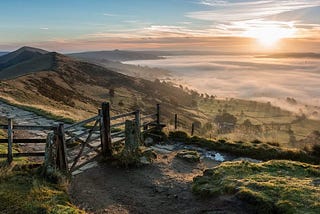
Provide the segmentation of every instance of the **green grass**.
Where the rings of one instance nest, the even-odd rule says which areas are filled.
[[[234,141],[238,140],[245,141],[250,141],[256,139],[263,141],[278,142],[282,147],[297,148],[302,148],[306,145],[298,141],[305,138],[313,131],[319,129],[320,121],[315,119],[305,118],[297,121],[297,114],[279,108],[268,103],[236,99],[230,99],[226,100],[206,99],[198,99],[198,109],[209,117],[207,118],[213,118],[224,110],[233,115],[237,118],[237,125],[234,131],[222,134],[218,132],[216,126],[212,130],[208,130],[204,127],[196,129],[196,133],[203,136],[217,138],[226,138]],[[249,127],[244,127],[239,125],[249,119],[253,126]],[[295,137],[296,141],[290,140],[289,130],[291,130],[294,137]],[[305,109],[304,114],[311,110],[311,106],[309,110]],[[210,124],[215,124],[212,120]]]
[[[229,194],[233,194],[239,199],[247,203],[255,213],[306,213],[315,214],[320,213],[320,178],[320,166],[306,164],[298,162],[274,160],[262,163],[252,163],[240,161],[238,162],[226,162],[212,169],[206,170],[203,175],[194,178],[192,189],[194,193],[203,197],[209,197]]]
[[[39,213],[85,213],[71,204],[66,191],[66,186],[61,183],[57,184],[46,181],[39,173],[40,169],[33,167],[40,165],[32,163],[26,158],[14,158],[14,163],[10,166],[8,166],[5,158],[0,159],[0,213],[12,214]],[[7,154],[7,144],[0,144],[0,154]],[[5,138],[6,136],[3,130],[0,130],[0,138]],[[20,148],[14,147],[12,152],[18,152]],[[0,123],[4,120],[0,118]]]
[[[43,179],[38,173],[39,169],[31,167],[33,166],[29,164],[27,165],[16,165],[13,167],[4,166],[0,168],[0,213],[14,214],[35,213],[85,213],[72,205],[66,192],[66,186],[62,184],[57,184],[51,183]]]

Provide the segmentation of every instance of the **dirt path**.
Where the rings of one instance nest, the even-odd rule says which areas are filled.
[[[90,169],[74,177],[69,190],[73,203],[84,209],[89,213],[109,213],[113,214],[124,213],[141,213],[145,214],[150,213],[163,213],[167,214],[174,213],[235,213],[239,214],[247,212],[241,211],[245,208],[240,202],[231,197],[224,197],[206,200],[195,197],[191,192],[191,183],[194,176],[201,175],[205,167],[203,163],[197,164],[191,164],[179,159],[174,158],[175,152],[168,154],[158,154],[157,160],[151,165],[137,168],[125,169],[114,166],[105,163]]]

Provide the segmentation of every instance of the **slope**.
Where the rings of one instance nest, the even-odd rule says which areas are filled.
[[[95,114],[101,103],[101,102],[108,101],[112,103],[112,111],[114,114],[135,109],[139,107],[146,113],[154,112],[155,103],[162,103],[164,119],[173,118],[174,113],[184,111],[184,119],[197,116],[193,113],[186,112],[186,107],[192,109],[192,98],[190,94],[181,89],[169,84],[158,81],[150,81],[138,78],[130,77],[90,63],[78,61],[58,53],[46,53],[13,65],[1,71],[0,74],[6,78],[1,82],[0,97],[14,104],[19,104],[44,110],[53,114],[75,119],[82,119]],[[115,90],[115,96],[110,94],[110,90]],[[202,119],[207,119],[204,115]]]
[[[0,70],[2,70],[11,66],[14,65],[18,64],[24,61],[29,60],[37,56],[39,56],[48,53],[47,51],[35,48],[25,46],[13,52],[11,52],[0,57]]]

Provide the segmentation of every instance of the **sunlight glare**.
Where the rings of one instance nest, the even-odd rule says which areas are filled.
[[[250,37],[254,38],[258,40],[260,44],[266,47],[271,47],[275,45],[280,39],[291,37],[294,33],[295,32],[294,28],[290,27],[285,27],[274,25],[267,25],[269,26],[253,27],[249,28],[245,33],[244,35]]]

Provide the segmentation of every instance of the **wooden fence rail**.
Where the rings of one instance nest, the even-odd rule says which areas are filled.
[[[44,168],[56,168],[63,171],[70,172],[77,169],[82,166],[84,162],[78,163],[81,158],[89,153],[93,150],[107,159],[112,157],[112,145],[123,142],[126,144],[133,139],[138,142],[133,143],[136,146],[142,144],[143,140],[141,136],[155,129],[161,129],[164,125],[160,123],[160,104],[156,105],[156,113],[146,115],[142,115],[139,109],[138,110],[110,117],[110,103],[102,103],[101,108],[96,116],[90,118],[70,125],[61,123],[56,126],[42,126],[20,125],[13,125],[13,120],[8,118],[8,124],[0,125],[0,129],[7,129],[7,139],[0,139],[0,144],[8,144],[7,154],[0,154],[0,158],[7,158],[8,163],[12,163],[13,157],[34,157],[45,156]],[[49,131],[47,139],[14,139],[14,130],[45,131]],[[13,144],[17,143],[32,144],[46,144],[45,152],[13,152]],[[78,149],[75,158],[68,157],[73,153],[70,151],[73,147],[67,147],[76,141],[80,142],[74,146]],[[128,127],[131,123],[129,132],[124,128]],[[96,142],[100,137],[100,142],[97,146]],[[92,127],[87,124],[94,124]],[[95,141],[92,145],[90,143]]]
[[[7,158],[7,162],[10,163],[13,161],[13,157],[40,157],[45,155],[45,152],[13,152],[13,144],[21,144],[19,143],[28,144],[44,144],[46,143],[46,139],[15,139],[14,136],[14,131],[17,130],[30,130],[35,131],[33,130],[42,131],[51,131],[55,129],[55,127],[53,126],[42,126],[20,125],[13,125],[13,121],[14,122],[12,118],[8,118],[8,124],[6,125],[0,125],[0,129],[8,130],[7,131],[7,138],[5,139],[0,139],[0,144],[7,144],[7,154],[0,154],[0,158]]]

